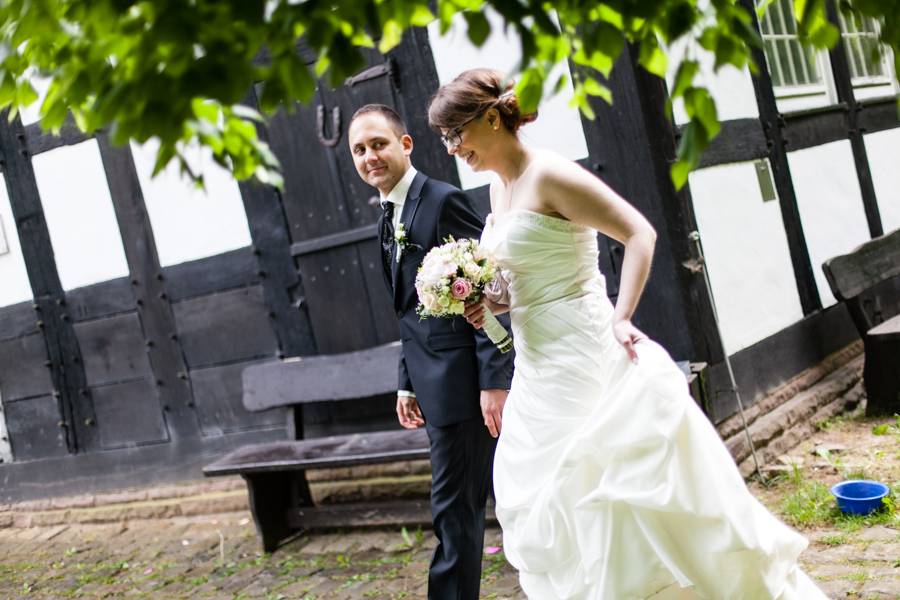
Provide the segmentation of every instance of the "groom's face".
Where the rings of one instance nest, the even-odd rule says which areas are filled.
[[[409,135],[398,136],[397,132],[392,128],[385,117],[378,112],[363,114],[351,123],[348,134],[351,151],[356,169],[363,180],[379,190],[386,197],[410,167],[410,156],[413,146],[412,140]]]

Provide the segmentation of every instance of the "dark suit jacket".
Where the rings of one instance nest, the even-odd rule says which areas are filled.
[[[423,258],[430,249],[445,243],[446,237],[480,239],[483,221],[470,197],[460,190],[446,183],[429,178],[420,172],[414,177],[401,213],[400,222],[404,223],[409,244],[421,247],[392,262],[394,287],[386,271],[385,281],[397,312],[403,349],[400,360],[398,388],[415,392],[422,414],[430,425],[441,427],[480,416],[479,391],[485,389],[508,389],[512,375],[513,353],[501,354],[482,330],[476,330],[462,317],[451,319],[430,317],[422,320],[415,311],[419,301],[415,289],[415,279]],[[504,314],[500,321],[509,329],[508,319]],[[383,217],[378,224],[379,233],[384,229]]]

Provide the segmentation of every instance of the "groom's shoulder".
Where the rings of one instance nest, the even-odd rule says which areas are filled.
[[[454,195],[461,195],[466,196],[467,194],[457,187],[449,183],[430,177],[426,177],[422,189],[422,197],[426,196],[430,198],[441,199]]]

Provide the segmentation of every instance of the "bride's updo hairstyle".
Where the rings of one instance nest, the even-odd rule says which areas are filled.
[[[514,93],[515,81],[504,73],[493,69],[479,68],[463,72],[450,83],[441,87],[431,100],[428,111],[429,126],[439,134],[441,129],[453,129],[493,108],[498,110],[503,125],[511,132],[515,133],[522,126],[535,120],[538,115],[537,111],[525,113],[520,109],[518,96]]]

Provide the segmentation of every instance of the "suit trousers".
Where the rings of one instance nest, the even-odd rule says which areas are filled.
[[[431,451],[432,483],[431,502],[434,532],[438,541],[430,564],[428,590],[428,600],[477,600],[479,596],[484,537],[485,504],[492,485],[492,467],[496,441],[490,434],[482,418],[478,417],[442,427],[426,425]]]

